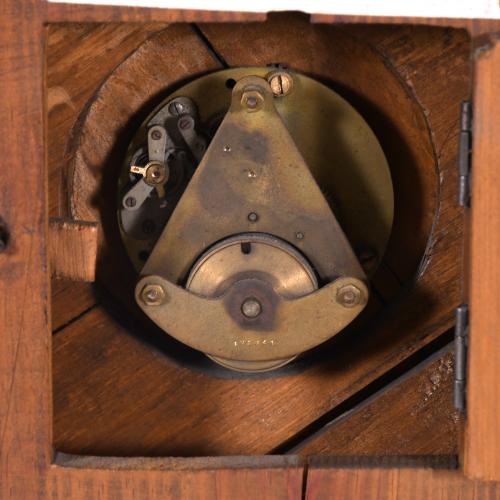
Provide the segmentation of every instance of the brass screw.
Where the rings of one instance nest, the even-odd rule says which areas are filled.
[[[252,212],[248,214],[248,220],[251,222],[256,222],[258,219],[259,218],[257,213],[253,212]]]
[[[342,306],[347,308],[351,308],[356,306],[360,304],[362,298],[362,294],[361,290],[354,285],[348,284],[341,287],[337,292],[336,300]]]
[[[247,111],[251,112],[258,111],[262,106],[264,102],[264,98],[261,93],[255,90],[248,90],[243,92],[241,100],[242,105],[246,107]]]
[[[141,298],[144,303],[149,306],[156,306],[161,305],[165,297],[165,291],[161,285],[153,284],[145,285],[141,292]]]
[[[261,314],[262,308],[261,303],[256,299],[251,297],[246,299],[241,306],[241,310],[244,316],[248,318],[255,318]]]
[[[148,185],[153,185],[164,184],[168,178],[169,173],[165,165],[161,163],[156,161],[152,161],[146,165],[146,172],[145,179]]]
[[[288,94],[291,90],[293,86],[293,80],[292,76],[288,73],[284,72],[276,72],[271,74],[268,78],[268,82],[275,97],[276,96],[284,96]]]

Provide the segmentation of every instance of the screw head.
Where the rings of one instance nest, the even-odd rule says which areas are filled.
[[[271,74],[268,78],[268,82],[270,86],[274,96],[278,97],[287,95],[291,90],[293,86],[293,78],[289,73],[280,71]]]
[[[262,107],[264,102],[264,98],[262,94],[256,90],[245,90],[242,95],[241,102],[244,107],[246,107],[247,111],[250,112],[258,111]]]
[[[135,206],[137,202],[135,197],[130,196],[125,199],[125,205],[130,208],[131,208]]]
[[[255,222],[257,221],[259,217],[257,213],[253,212],[252,212],[248,214],[248,217],[247,217],[250,222]]]
[[[162,137],[162,133],[161,131],[156,129],[152,131],[151,136],[153,140],[160,140]]]
[[[186,112],[186,107],[183,103],[174,100],[174,101],[170,103],[169,108],[168,108],[171,115],[178,116]]]
[[[141,292],[141,299],[146,305],[151,306],[156,306],[161,305],[164,300],[166,295],[164,290],[161,285],[153,284],[145,285]]]
[[[180,118],[178,122],[178,126],[180,130],[188,130],[192,128],[194,124],[194,120],[190,117],[189,116],[185,116],[181,118]]]
[[[361,303],[362,298],[362,294],[361,290],[354,285],[348,284],[341,287],[337,292],[336,299],[338,303],[344,307],[349,308],[355,307]]]
[[[248,297],[250,298],[245,299],[241,306],[241,310],[243,315],[248,318],[255,318],[260,315],[262,311],[262,307],[260,302],[256,299],[252,297]]]
[[[146,165],[146,172],[145,179],[147,184],[155,186],[156,185],[163,184],[167,181],[169,176],[169,172],[166,166],[161,163],[156,161],[152,161]]]
[[[296,239],[300,240],[304,239],[304,233],[300,231],[297,231],[295,235]]]

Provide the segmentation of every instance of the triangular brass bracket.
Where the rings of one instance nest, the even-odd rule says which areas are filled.
[[[231,235],[249,232],[260,232],[275,235],[297,247],[310,261],[323,282],[329,282],[341,276],[351,276],[365,280],[365,275],[348,241],[274,105],[272,92],[267,81],[260,77],[248,76],[240,80],[233,89],[231,106],[187,188],[172,215],[142,271],[143,275],[159,275],[174,283],[181,283],[198,256],[211,245]],[[248,107],[248,99],[257,101],[254,108]]]

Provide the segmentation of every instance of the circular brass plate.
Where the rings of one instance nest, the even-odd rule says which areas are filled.
[[[317,280],[313,270],[305,258],[293,247],[282,240],[269,235],[258,233],[248,233],[231,237],[215,245],[202,255],[192,268],[186,284],[187,289],[199,295],[210,298],[220,296],[235,282],[243,279],[254,278],[265,281],[273,286],[275,291],[284,297],[294,298],[309,294],[318,288]],[[264,362],[256,362],[232,360],[209,356],[213,360],[221,365],[234,370],[249,372],[260,372],[275,369],[292,361],[295,357]]]
[[[328,201],[357,255],[367,253],[371,255],[370,266],[364,270],[368,275],[372,275],[383,257],[392,226],[394,201],[392,181],[386,158],[376,137],[361,115],[345,100],[325,85],[304,75],[291,72],[293,79],[293,86],[288,94],[275,98],[275,105],[297,146]],[[263,67],[248,67],[223,70],[200,77],[183,86],[171,94],[150,114],[136,134],[129,148],[129,155],[123,168],[120,183],[120,193],[128,180],[129,159],[135,150],[147,141],[145,125],[170,99],[182,96],[189,97],[197,104],[200,123],[211,124],[214,130],[229,107],[231,96],[231,83],[249,75],[267,77],[272,74],[272,69]],[[148,239],[136,240],[122,231],[122,237],[128,252],[136,268],[140,270],[144,263],[137,257],[143,252],[150,252],[160,234],[156,233]]]

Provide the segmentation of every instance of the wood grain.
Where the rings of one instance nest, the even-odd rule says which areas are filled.
[[[125,328],[116,322],[111,324],[104,309],[95,308],[87,316],[85,322],[75,322],[54,338],[55,447],[63,452],[108,455],[167,455],[180,456],[251,453],[264,454],[290,437],[294,430],[305,426],[314,418],[317,406],[334,393],[336,387],[326,378],[332,374],[311,371],[282,377],[245,379],[215,377],[210,374],[175,365],[168,357],[172,352],[172,346],[160,343],[158,338],[141,339],[133,333],[133,327]],[[456,417],[451,406],[450,355],[422,374],[388,393],[359,413],[347,416],[337,431],[334,424],[332,439],[327,435],[317,443],[307,444],[292,451],[302,455],[340,453],[342,449],[362,454],[424,450],[429,453],[441,454],[456,451],[457,437]],[[400,441],[393,441],[389,430],[399,433]]]
[[[163,22],[176,23],[183,22],[187,23],[194,22],[233,22],[238,21],[242,22],[261,21],[266,19],[266,13],[260,13],[225,11],[178,9],[153,8],[101,5],[85,5],[58,3],[47,3],[46,20],[50,22],[98,22],[102,23],[113,22]]]
[[[46,20],[50,22],[66,22],[70,21],[83,22],[108,22],[112,21],[137,22],[159,21],[164,22],[241,22],[264,21],[269,14],[264,12],[248,12],[176,9],[143,8],[137,7],[96,5],[81,5],[58,3],[48,3],[46,10]],[[443,27],[464,28],[475,36],[485,33],[498,31],[500,27],[500,21],[492,19],[471,19],[449,18],[388,16],[317,14],[310,14],[310,20],[314,23],[337,24],[393,24],[416,25],[431,25]]]
[[[268,500],[298,500],[302,498],[303,464],[295,457],[233,457],[200,459],[156,458],[122,459],[95,457],[75,457],[58,455],[56,459],[57,466],[53,468],[49,489],[54,498],[79,500],[94,498],[125,500],[142,500],[176,498],[188,499],[195,498],[211,500],[223,499]]]
[[[14,166],[4,171],[0,202],[0,214],[7,224],[11,235],[7,251],[0,255],[0,318],[2,322],[2,341],[0,349],[0,388],[3,404],[0,408],[1,447],[0,458],[0,485],[2,496],[14,499],[51,498],[149,498],[179,495],[235,498],[269,494],[270,498],[298,498],[300,465],[282,463],[275,466],[265,462],[259,470],[247,465],[240,466],[241,473],[231,470],[231,466],[220,464],[197,466],[196,461],[187,460],[184,470],[168,462],[169,472],[154,473],[131,470],[142,466],[154,470],[160,464],[150,465],[140,461],[129,463],[105,461],[91,458],[82,464],[86,469],[79,467],[78,460],[62,458],[58,465],[49,466],[52,457],[50,423],[50,338],[48,330],[49,313],[46,245],[47,227],[47,211],[44,192],[44,180],[42,80],[42,2],[4,0],[0,20],[0,41],[2,68],[0,83],[2,90],[9,98],[0,101],[0,114],[8,119],[0,121],[0,151]],[[473,498],[495,497],[497,489],[496,483],[469,482],[452,472],[404,469],[366,472],[339,468],[332,477],[330,473],[313,482],[324,469],[312,465],[310,472],[310,495],[340,493],[340,498],[355,497],[358,492],[376,494],[379,499],[384,493],[390,498],[404,498],[405,493],[426,498],[432,495]],[[26,165],[30,165],[30,176],[17,175]]]
[[[363,402],[357,407],[332,422],[290,451],[290,453],[304,456],[313,455],[349,456],[374,455],[451,455],[457,455],[460,426],[460,416],[453,406],[453,346],[448,346]]]
[[[238,378],[222,372],[218,376],[185,366],[177,366],[168,355],[175,354],[175,346],[161,342],[161,334],[141,338],[134,334],[134,324],[126,329],[116,321],[112,322],[103,308],[94,308],[85,318],[72,324],[54,337],[54,431],[56,448],[64,452],[128,456],[132,455],[175,456],[209,455],[264,454],[279,444],[297,429],[308,424],[315,414],[319,403],[331,395],[329,387],[318,383],[318,375],[301,376]]]
[[[47,51],[46,92],[48,123],[48,138],[49,212],[52,217],[67,217],[69,213],[68,186],[68,164],[70,159],[68,149],[68,145],[71,139],[71,131],[83,111],[99,87],[112,71],[117,66],[150,36],[166,27],[165,23],[110,23],[94,24],[67,23],[49,25],[47,29]]]
[[[348,467],[342,466],[341,461],[333,468],[313,464],[309,467],[307,479],[306,496],[307,500],[407,500],[449,499],[472,500],[481,500],[485,499],[494,500],[500,498],[500,483],[484,482],[468,480],[456,470],[436,470],[429,466],[424,468],[413,467],[397,468],[394,464],[390,466],[377,465],[377,460],[372,464],[372,468],[368,468],[358,461],[352,460]],[[380,465],[384,460],[379,460]]]
[[[0,20],[0,52],[4,70],[0,75],[0,86],[10,97],[0,101],[0,115],[10,117],[0,123],[0,152],[10,159],[11,168],[4,172],[0,201],[0,214],[10,230],[9,246],[0,256],[0,317],[2,324],[2,342],[0,348],[0,388],[3,403],[0,407],[0,497],[8,499],[67,498],[124,498],[147,499],[185,494],[189,497],[218,498],[258,497],[277,498],[300,498],[302,487],[302,466],[295,460],[272,460],[262,464],[256,463],[236,464],[236,472],[231,464],[185,464],[184,468],[170,463],[171,472],[116,471],[117,467],[95,459],[85,464],[89,470],[79,468],[75,461],[60,461],[58,466],[52,466],[50,356],[49,307],[46,245],[47,241],[47,215],[44,160],[44,123],[42,89],[42,22],[36,2],[13,2],[3,2]],[[30,176],[20,176],[19,172],[29,163]],[[141,468],[141,463],[135,462],[134,468]]]
[[[153,34],[165,28],[165,23],[76,23],[50,24],[47,29],[47,68],[46,72],[48,128],[47,142],[48,158],[48,184],[49,212],[51,216],[69,217],[68,181],[70,153],[68,149],[71,143],[72,129],[97,90],[112,70]],[[52,327],[55,331],[96,304],[96,295],[92,285],[58,279],[51,282],[52,306]]]
[[[51,282],[51,327],[53,331],[57,331],[77,318],[96,305],[98,298],[94,284],[83,282],[77,282],[66,279],[53,279]]]
[[[351,24],[389,24],[420,25],[465,29],[473,36],[480,36],[481,34],[498,31],[500,28],[500,21],[495,19],[474,19],[452,18],[414,17],[388,16],[356,16],[342,15],[320,14],[311,14],[311,22],[315,23],[336,24],[334,23]]]
[[[43,63],[43,40],[42,19],[35,0],[2,0],[0,11],[0,86],[2,97],[0,101],[0,155],[9,166],[2,169],[2,180],[0,184],[0,215],[7,226],[10,236],[7,248],[0,256],[0,323],[1,327],[0,362],[0,497],[20,500],[38,498],[43,487],[39,471],[50,462],[52,450],[51,443],[50,336],[48,328],[48,319],[50,315],[46,244],[47,231],[44,154]]]
[[[500,89],[500,42],[493,37],[476,55],[473,131],[473,163],[469,286],[470,302],[470,331],[467,397],[467,412],[468,418],[464,454],[465,472],[473,477],[500,480],[500,362],[500,301],[498,291],[500,279],[500,197],[497,190],[500,180],[500,174],[497,163],[500,153],[500,102],[498,98]]]
[[[97,251],[98,227],[97,223],[60,218],[51,218],[49,221],[49,249],[50,257],[51,275],[56,278],[65,278],[77,281],[86,281],[91,282],[95,280]]]
[[[69,150],[72,158],[71,189],[69,194],[72,217],[99,221],[101,229],[98,257],[98,277],[103,284],[126,303],[135,303],[133,297],[136,275],[123,247],[116,218],[117,180],[129,142],[136,129],[149,113],[165,96],[168,88],[196,75],[220,68],[220,64],[189,25],[171,25],[143,44],[113,72],[100,88],[98,93],[87,108],[74,132],[74,139]],[[179,59],[183,64],[172,64]]]
[[[220,493],[230,498],[256,491],[271,498],[299,498],[301,490],[302,469],[291,462],[264,464],[264,468],[241,467],[241,472],[233,475],[230,465],[221,466],[222,471],[210,470],[209,464],[198,473],[194,463],[189,474],[107,473],[102,470],[78,473],[68,468],[49,467],[52,456],[51,435],[50,347],[46,243],[47,225],[47,211],[44,180],[42,72],[42,22],[35,2],[12,2],[3,3],[0,21],[0,51],[4,71],[0,75],[0,85],[10,98],[0,100],[0,113],[10,119],[1,121],[0,152],[10,159],[12,168],[4,172],[0,202],[0,212],[9,229],[10,238],[7,250],[0,255],[0,312],[2,323],[2,342],[0,352],[0,388],[3,403],[0,407],[1,450],[0,455],[0,497],[18,500],[42,498],[102,498],[106,492],[114,498],[165,498],[165,492],[187,492],[189,496],[201,495],[206,498],[216,498]],[[29,177],[17,175],[27,163],[31,166]],[[26,129],[26,119],[31,125]]]
[[[345,52],[343,67],[337,64],[341,57],[314,60],[313,54],[343,54],[334,44],[361,34],[346,34],[332,28],[310,26],[302,16],[272,16],[268,23],[251,25],[205,26],[205,31],[230,64],[262,64],[255,54],[264,54],[268,60],[277,61],[276,41],[293,32],[288,51],[314,75],[328,67],[339,69],[360,64],[365,54],[374,61],[378,57],[389,81],[386,91],[369,94],[384,104],[384,112],[400,120],[390,97],[403,89],[401,104],[413,119],[405,124],[408,136],[405,143],[422,162],[417,184],[407,183],[410,190],[423,182],[429,201],[421,216],[407,233],[410,243],[419,226],[430,228],[433,208],[438,211],[426,256],[419,269],[416,286],[405,292],[393,306],[368,325],[346,334],[290,371],[266,380],[221,379],[202,362],[203,357],[185,352],[145,322],[119,325],[105,309],[95,309],[56,335],[54,359],[56,446],[71,453],[157,454],[182,454],[267,453],[295,435],[447,330],[453,322],[452,310],[460,299],[461,212],[455,205],[458,111],[460,100],[468,94],[468,38],[464,32],[424,28],[380,28],[368,34],[373,40],[373,48],[351,42],[349,47],[359,47],[354,53]],[[155,36],[125,61],[101,88],[99,99],[87,110],[94,127],[86,128],[79,144],[85,182],[78,183],[90,191],[81,191],[79,218],[111,213],[114,190],[116,162],[107,162],[107,153],[114,144],[113,135],[120,126],[106,121],[111,109],[127,106],[124,116],[135,116],[148,100],[148,89],[132,86],[133,67],[149,72],[148,47],[156,47],[151,53],[161,52],[172,31],[157,35],[164,43],[157,44]],[[100,279],[109,286],[125,288],[123,272],[110,276],[110,264],[115,263],[119,239],[114,247],[109,241]],[[243,40],[254,40],[259,49],[236,57],[238,49],[230,47],[235,35]],[[148,78],[159,97],[167,79]],[[182,387],[196,388],[195,400],[186,403]],[[96,140],[96,133],[109,126],[102,150]],[[112,236],[115,221],[108,218],[102,226]],[[363,68],[365,78],[357,81],[369,88],[369,67]],[[388,143],[391,134],[381,126],[389,121],[382,120],[379,131]],[[128,317],[129,313],[116,306],[115,317]],[[352,90],[349,94],[363,104],[362,94]],[[119,407],[121,426],[112,425]],[[115,95],[133,96],[116,103]],[[435,146],[429,139],[429,127],[434,132]],[[400,176],[404,180],[406,162],[402,162]],[[376,117],[378,107],[366,107]],[[75,378],[66,377],[70,365]],[[221,420],[229,430],[220,431]],[[380,75],[379,89],[386,82]],[[97,207],[84,200],[97,200]],[[98,384],[97,373],[106,383]],[[153,71],[163,72],[159,63]],[[407,176],[416,175],[407,168]],[[426,240],[420,246],[423,255]],[[437,69],[442,77],[435,79]]]

